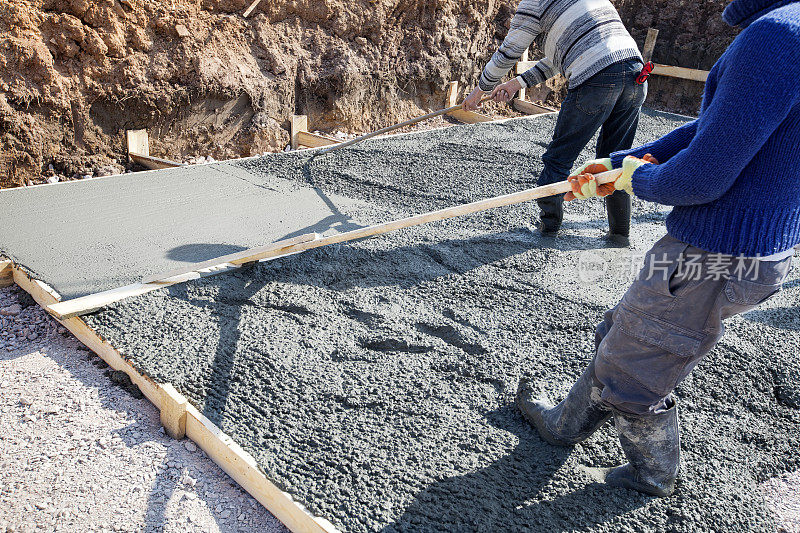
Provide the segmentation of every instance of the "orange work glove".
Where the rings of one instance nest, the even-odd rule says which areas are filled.
[[[584,199],[592,197],[603,197],[614,193],[617,189],[614,182],[607,183],[599,185],[596,184],[594,174],[598,174],[609,170],[606,166],[601,164],[588,165],[579,175],[569,177],[568,180],[573,190],[567,193],[564,198],[567,202],[576,199]],[[657,159],[650,154],[647,154],[640,159],[636,158],[645,163],[658,164]]]

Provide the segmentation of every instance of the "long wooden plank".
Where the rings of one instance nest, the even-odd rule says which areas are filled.
[[[195,442],[232,478],[292,531],[331,533],[338,531],[335,526],[323,518],[314,517],[288,494],[282,491],[272,483],[259,471],[255,459],[218,428],[195,408],[189,404],[186,421],[186,435]]]
[[[676,77],[698,81],[705,82],[710,71],[660,64],[655,64],[652,74],[664,76]],[[521,61],[517,63],[517,73],[520,74],[532,67],[536,63],[533,61]]]
[[[66,319],[82,315],[102,308],[110,304],[127,298],[141,295],[151,291],[207,275],[215,274],[234,269],[246,263],[277,255],[285,255],[284,250],[293,245],[299,244],[317,238],[316,234],[305,234],[297,237],[213,259],[172,271],[148,277],[149,281],[137,283],[61,302],[48,306],[48,311],[55,317],[59,319]]]
[[[0,288],[8,287],[14,283],[13,278],[13,274],[12,265],[11,261],[7,260],[0,260]]]
[[[516,204],[540,198],[568,192],[572,189],[567,181],[524,190],[519,192],[491,198],[422,214],[337,234],[284,247],[278,250],[272,250],[255,253],[251,250],[238,253],[247,255],[248,261],[282,257],[311,249],[333,244],[361,239],[427,223],[479,212],[494,208]],[[48,307],[49,312],[58,318],[79,316],[99,309],[110,303],[143,293],[165,285],[151,284],[137,284],[59,303]],[[608,183],[617,179],[622,171],[618,169],[596,175],[598,184]],[[163,282],[173,284],[184,280],[177,277]]]
[[[131,160],[148,168],[154,170],[187,166],[182,163],[133,152],[129,152],[128,154]]]
[[[572,189],[567,181],[529,189],[515,193],[491,198],[371,226],[276,249],[259,252],[247,250],[237,254],[246,254],[248,262],[280,257],[327,245],[361,239],[427,223],[470,214],[498,207],[511,205],[558,194],[564,194]],[[50,313],[59,318],[69,318],[97,310],[111,303],[133,296],[145,293],[160,287],[184,281],[176,277],[162,283],[136,284],[59,303],[48,307]],[[620,175],[621,170],[614,170],[596,175],[597,182],[601,184],[613,181]]]
[[[461,122],[469,124],[490,122],[494,120],[490,117],[481,113],[461,109],[457,109],[447,113],[447,115]]]
[[[458,104],[453,106],[442,109],[389,126],[380,129],[363,135],[359,137],[330,146],[319,151],[318,154],[323,154],[332,151],[348,147],[365,140],[408,126],[439,116],[451,113],[462,109],[462,105]],[[480,104],[487,101],[492,97],[489,95],[482,97]]]
[[[710,71],[686,68],[659,64],[655,64],[652,74],[664,76],[674,77],[702,82],[706,82]]]
[[[310,233],[283,240],[263,246],[249,249],[193,264],[187,267],[177,269],[143,278],[141,283],[152,283],[157,282],[164,283],[168,282],[174,278],[197,272],[204,269],[220,266],[227,264],[234,265],[240,265],[259,260],[264,257],[263,254],[281,250],[289,246],[321,238],[317,233]],[[256,255],[259,259],[251,259]]]
[[[160,384],[140,373],[112,346],[105,341],[79,317],[58,321],[81,342],[105,361],[111,368],[125,372],[144,394],[162,413],[166,407],[165,399],[177,397],[185,406],[185,435],[192,440],[218,465],[269,511],[293,532],[334,533],[338,531],[329,521],[313,515],[287,493],[280,490],[260,471],[254,458],[205,417],[169,384]],[[14,281],[34,298],[37,303],[44,308],[59,301],[57,294],[40,281],[32,279],[22,271],[12,267]]]
[[[146,397],[157,406],[160,406],[161,396],[158,385],[152,380],[141,375],[130,366],[113,347],[102,339],[95,333],[80,318],[73,318],[58,321],[85,345],[97,354],[115,370],[125,371]],[[48,287],[41,282],[30,278],[27,274],[18,268],[13,268],[14,282],[24,290],[29,293],[38,304],[44,308],[59,301],[57,295]]]

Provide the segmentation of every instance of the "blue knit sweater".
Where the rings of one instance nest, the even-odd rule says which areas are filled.
[[[667,231],[674,237],[707,251],[746,256],[769,255],[787,250],[800,243],[800,0],[735,0],[726,8],[723,18],[730,24],[745,28],[712,68],[707,81],[701,112],[697,119],[653,142],[637,148],[612,154],[614,166],[619,167],[625,155],[653,154],[662,164],[641,166],[633,175],[633,191],[639,198],[675,207],[667,218]]]

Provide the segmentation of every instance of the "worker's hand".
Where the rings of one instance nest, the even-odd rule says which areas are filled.
[[[643,158],[637,158],[633,156],[626,156],[623,161],[622,168],[622,174],[613,184],[615,190],[624,190],[633,196],[632,181],[633,174],[636,170],[643,165],[648,164],[658,164],[657,159],[650,154],[646,154]]]
[[[611,170],[612,164],[610,157],[602,159],[590,160],[580,166],[567,178],[573,190],[565,194],[564,200],[569,201],[576,199],[585,199],[596,196],[607,196],[615,191],[613,184],[605,184],[598,186],[593,175]]]
[[[593,197],[603,197],[611,194],[617,190],[625,190],[632,195],[631,177],[636,168],[647,163],[658,164],[657,159],[649,153],[640,159],[629,155],[623,162],[623,174],[614,182],[598,185],[593,175],[611,170],[612,164],[610,158],[589,161],[578,168],[568,179],[573,190],[565,194],[565,200],[570,201],[576,199],[585,199]],[[627,164],[632,168],[626,182],[623,178],[625,177],[625,161],[629,159],[640,162],[635,167],[631,161]]]
[[[513,77],[513,79],[499,85],[492,91],[491,95],[494,100],[499,103],[504,103],[510,101],[513,97],[522,87],[517,79]]]
[[[480,104],[481,97],[486,93],[477,86],[464,100],[462,104],[464,110],[473,111],[477,111]]]

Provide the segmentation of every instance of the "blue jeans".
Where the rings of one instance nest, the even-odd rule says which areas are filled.
[[[597,158],[606,158],[613,152],[631,148],[638,124],[641,107],[646,97],[647,84],[639,85],[635,81],[643,66],[639,60],[628,60],[609,66],[576,88],[569,90],[562,104],[552,140],[543,157],[544,168],[538,179],[538,185],[545,185],[565,180],[583,149],[599,129],[596,152]],[[630,197],[621,190],[606,198],[610,232],[628,236],[630,225]],[[538,200],[539,205],[542,210],[541,220],[547,231],[557,231],[563,219],[563,197],[559,195]]]

